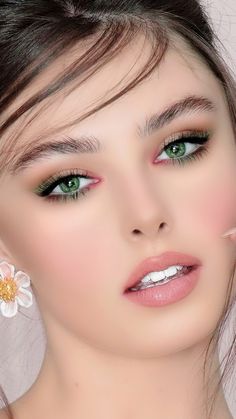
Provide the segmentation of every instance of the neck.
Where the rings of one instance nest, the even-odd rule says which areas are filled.
[[[70,336],[63,336],[59,339],[49,340],[43,363],[37,379],[29,391],[20,399],[13,404],[16,413],[16,419],[33,417],[37,419],[44,417],[62,419],[66,417],[86,419],[97,419],[98,416],[107,419],[133,418],[138,419],[155,419],[159,418],[172,419],[210,419],[205,410],[206,396],[206,388],[203,381],[204,350],[208,342],[203,342],[197,346],[163,357],[148,359],[122,357],[90,346]],[[214,407],[211,418],[218,419],[233,419],[226,402],[222,388],[220,388]],[[219,366],[218,354],[215,354],[210,371],[206,369],[206,380]],[[209,397],[214,391],[214,385],[220,377],[215,373],[215,380],[210,382]]]

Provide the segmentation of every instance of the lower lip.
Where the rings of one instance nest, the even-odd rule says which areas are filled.
[[[176,302],[181,300],[190,294],[195,287],[199,279],[201,269],[201,265],[194,267],[189,273],[177,278],[170,281],[166,284],[161,285],[144,289],[139,291],[127,291],[124,295],[130,300],[138,304],[146,306],[151,306],[156,307],[168,305]]]

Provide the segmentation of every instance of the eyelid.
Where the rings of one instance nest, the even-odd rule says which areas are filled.
[[[75,169],[69,169],[63,170],[60,172],[52,176],[46,180],[41,182],[39,186],[33,190],[38,195],[41,193],[46,191],[50,186],[54,185],[55,188],[63,179],[64,178],[73,176],[78,176],[86,178],[93,178],[95,183],[99,181],[99,179],[90,174],[88,171],[79,169],[77,168],[73,168]]]
[[[192,136],[192,137],[201,138],[208,137],[212,135],[212,131],[208,129],[208,130],[199,129],[199,130],[194,129],[192,130],[187,130],[179,132],[180,133],[173,134],[167,138],[164,142],[164,146],[163,148],[167,147],[170,143],[180,140],[188,139],[188,138]]]
[[[167,148],[172,144],[184,143],[199,144],[201,149],[205,148],[204,144],[208,144],[213,139],[214,129],[190,129],[186,130],[182,130],[167,137],[162,144],[157,154],[155,149],[152,160],[155,165],[159,156],[163,153],[165,153]],[[168,160],[174,164],[180,161],[184,162],[184,158],[177,158]],[[189,139],[192,137],[192,141]]]
[[[55,188],[63,179],[63,178],[75,175],[76,176],[80,176],[86,178],[93,178],[96,184],[96,177],[98,182],[100,180],[94,175],[85,170],[81,170],[77,168],[71,169],[64,170],[52,176],[46,180],[41,182],[40,186],[39,186],[33,191],[37,194],[41,194],[39,193],[46,191],[50,186],[54,185]],[[211,130],[195,129],[191,129],[183,131],[173,134],[165,139],[163,146],[161,150],[162,151],[170,144],[174,142],[181,141],[187,140],[190,136],[195,137],[200,137],[200,138],[204,137],[211,136]]]

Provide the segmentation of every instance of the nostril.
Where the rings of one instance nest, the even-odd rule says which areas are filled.
[[[140,234],[140,230],[136,229],[132,232],[137,235]]]

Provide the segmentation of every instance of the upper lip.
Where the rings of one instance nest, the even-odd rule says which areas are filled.
[[[164,270],[173,265],[179,265],[190,266],[201,265],[201,261],[197,258],[191,255],[175,252],[170,251],[162,254],[158,256],[153,256],[142,261],[135,269],[131,274],[126,284],[125,291],[127,291],[131,288],[136,286],[141,280],[144,276],[151,272]]]

